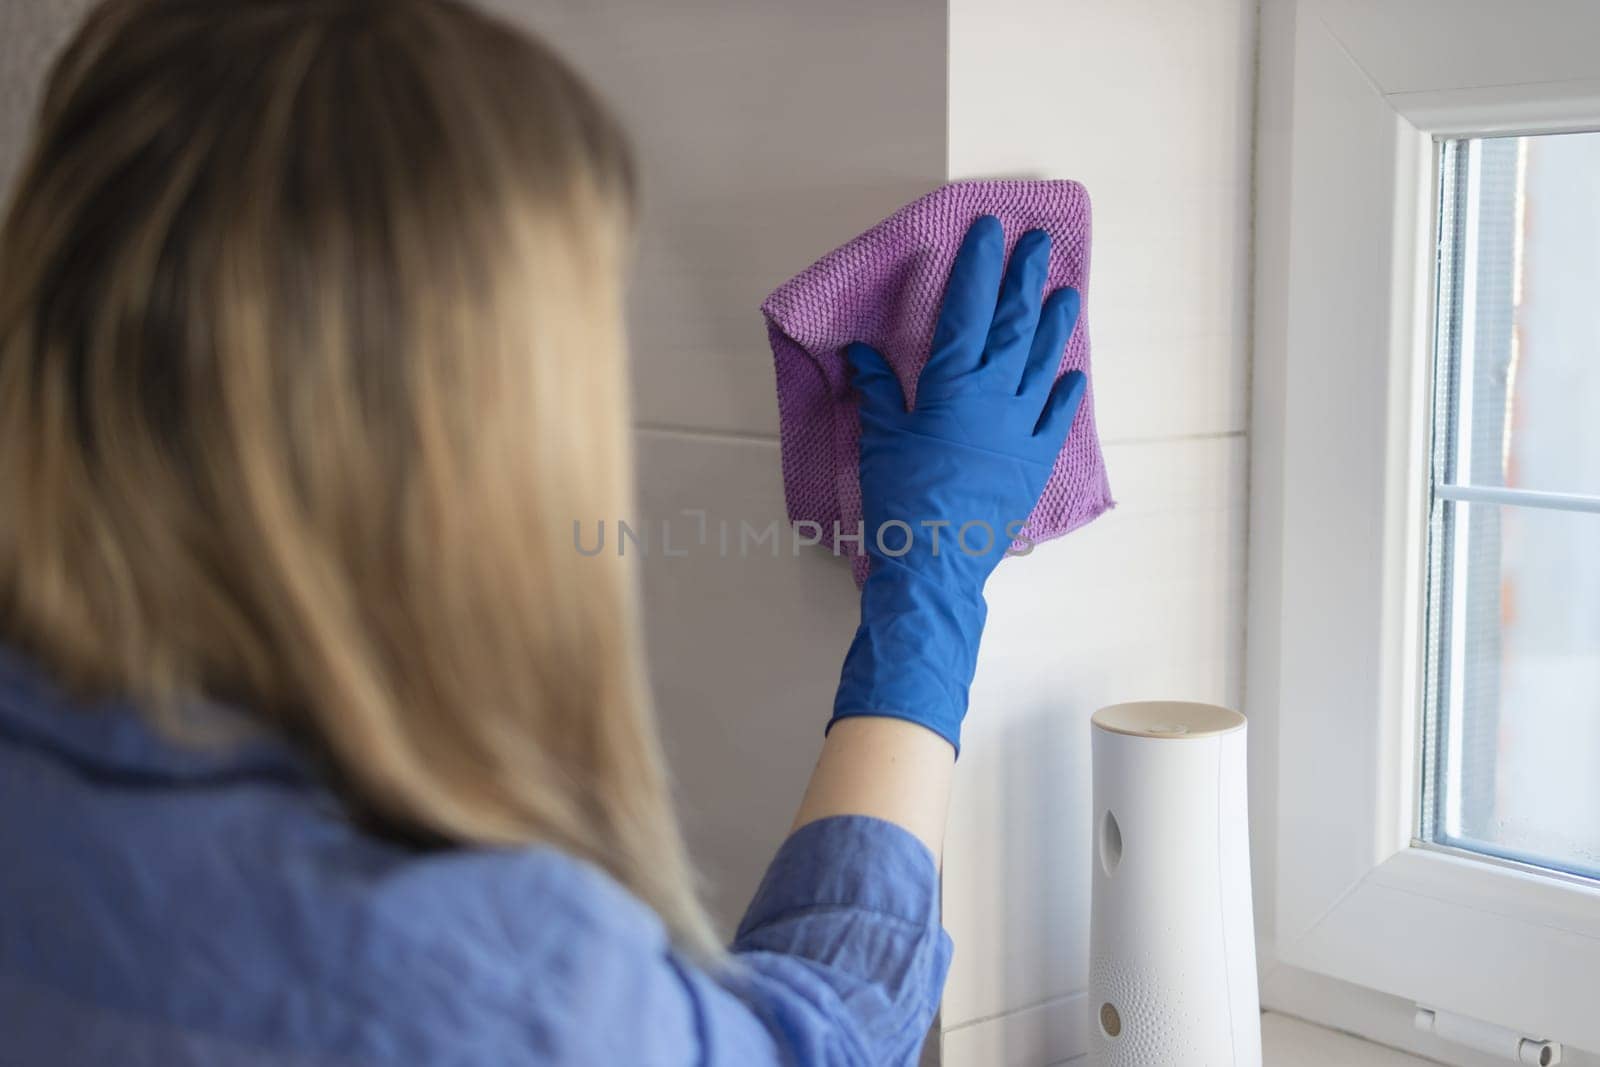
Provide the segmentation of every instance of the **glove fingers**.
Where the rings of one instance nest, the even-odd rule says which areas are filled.
[[[1086,390],[1087,380],[1082,372],[1074,370],[1069,372],[1056,383],[1046,403],[1035,430],[1035,437],[1052,439],[1058,442],[1064,441],[1068,435]]]
[[[1035,229],[1022,235],[1012,252],[987,337],[984,355],[984,368],[1014,390],[1022,376],[1033,339],[1040,324],[1040,309],[1048,269],[1051,241],[1047,232]]]
[[[878,411],[904,414],[906,410],[905,398],[899,380],[882,355],[875,349],[863,343],[855,342],[846,347],[846,357],[851,369],[851,385],[861,395],[863,407]]]
[[[999,220],[990,214],[976,220],[969,229],[956,255],[949,277],[928,363],[922,372],[925,381],[948,381],[969,373],[979,367],[996,305],[995,294],[1000,285],[1004,263],[1004,234]]]
[[[1076,289],[1069,287],[1054,291],[1045,302],[1016,395],[1037,394],[1041,396],[1048,390],[1058,371],[1065,347],[1076,325],[1080,307],[1080,295]]]

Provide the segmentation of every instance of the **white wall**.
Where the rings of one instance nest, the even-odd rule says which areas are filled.
[[[942,0],[820,0],[695,0],[664,5],[642,0],[496,0],[495,7],[543,33],[590,77],[626,121],[640,154],[644,194],[640,256],[631,300],[641,518],[648,516],[655,541],[643,568],[646,627],[654,689],[695,855],[706,877],[717,918],[731,931],[789,825],[817,753],[857,611],[856,591],[843,562],[815,554],[737,557],[739,521],[759,527],[784,518],[772,360],[758,306],[767,292],[822,254],[943,180],[946,152],[946,9]],[[660,551],[660,520],[671,520],[672,544],[694,550],[686,558],[668,558]],[[735,542],[726,560],[718,552],[718,520],[729,520]],[[708,545],[694,544],[699,526],[682,509],[708,512]]]
[[[1089,303],[1101,423],[1118,509],[1089,528],[1001,568],[991,587],[991,614],[959,771],[945,871],[945,918],[958,946],[943,1013],[948,1064],[1046,1064],[1081,1053],[1087,917],[1087,716],[1104,703],[1155,695],[1241,703],[1254,4],[1249,0],[954,1],[941,3],[791,5],[704,3],[666,13],[626,0],[539,21],[612,96],[642,141],[650,197],[636,317],[642,513],[663,518],[696,507],[712,513],[711,543],[683,559],[649,558],[645,568],[648,631],[657,695],[697,851],[724,919],[735,917],[788,820],[815,753],[855,614],[855,592],[843,568],[823,557],[737,558],[737,523],[783,516],[770,362],[755,306],[766,289],[945,176],[1056,175],[1084,180],[1095,200],[1095,254]],[[733,521],[732,559],[718,558],[716,518]],[[679,517],[673,543],[692,539],[696,524]]]
[[[945,921],[958,947],[943,1010],[945,1063],[953,1065],[1045,1064],[1085,1051],[1089,829],[1088,716],[1104,703],[1169,696],[1240,705],[1243,647],[1254,5],[1250,0],[953,0],[951,13],[949,167],[952,177],[1007,175],[1078,178],[1094,200],[1094,252],[1088,301],[1099,420],[1118,509],[1090,527],[1001,567],[990,587],[991,612],[957,782],[944,877]]]
[[[637,416],[641,426],[674,430],[732,432],[776,439],[777,422],[771,365],[757,307],[767,291],[820,255],[939,180],[945,163],[945,8],[941,0],[820,0],[799,4],[772,0],[486,0],[488,5],[541,32],[588,75],[621,114],[637,146],[643,167],[644,222],[634,305]]]
[[[92,0],[52,0],[48,3],[28,3],[23,0],[3,0],[0,4],[0,190],[8,194],[30,134],[48,66],[92,4]]]
[[[945,176],[1066,176],[1086,182],[1095,201],[1095,254],[1089,303],[1100,419],[1118,509],[1089,528],[1002,567],[990,587],[992,609],[960,765],[945,870],[945,918],[958,946],[943,1013],[947,1064],[1048,1064],[1082,1053],[1088,874],[1087,716],[1104,703],[1160,695],[1241,704],[1254,5],[1250,0],[964,0],[870,4],[701,1],[664,10],[633,0],[548,8],[516,3],[612,97],[641,143],[647,197],[643,257],[634,301],[642,515],[673,519],[673,544],[692,542],[699,529],[679,509],[710,512],[709,544],[669,560],[656,541],[643,573],[655,690],[696,850],[723,920],[735,919],[788,822],[816,751],[855,616],[855,591],[843,566],[816,555],[738,558],[737,523],[783,517],[771,365],[756,306],[767,289]],[[730,559],[719,555],[717,519],[731,521]]]

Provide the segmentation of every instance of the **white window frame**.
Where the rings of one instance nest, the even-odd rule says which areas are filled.
[[[1600,1053],[1600,887],[1419,844],[1419,746],[1423,698],[1425,533],[1437,203],[1435,138],[1600,129],[1600,54],[1576,78],[1569,33],[1600,40],[1600,9],[1558,0],[1265,0],[1263,8],[1252,439],[1250,580],[1246,707],[1257,742],[1254,793],[1258,894],[1264,897],[1262,969],[1294,968]],[[1521,63],[1559,52],[1560,80],[1544,81],[1493,69],[1496,46]],[[1379,9],[1387,22],[1379,81],[1361,50]],[[1327,1016],[1317,1021],[1363,1030],[1354,1020]]]

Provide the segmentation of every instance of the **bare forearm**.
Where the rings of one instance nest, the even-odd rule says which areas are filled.
[[[865,815],[896,823],[917,836],[940,860],[954,764],[954,749],[943,737],[916,723],[889,717],[861,716],[837,720],[829,731],[792,829],[823,818],[838,815]]]

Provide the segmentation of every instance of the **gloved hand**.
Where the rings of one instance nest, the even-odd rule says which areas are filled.
[[[861,622],[844,663],[832,720],[859,715],[898,717],[926,725],[957,747],[986,613],[983,586],[1034,508],[1073,422],[1087,383],[1080,371],[1053,380],[1079,313],[1079,293],[1063,288],[1043,298],[1051,239],[1041,230],[1028,231],[1018,240],[1006,269],[1002,227],[997,218],[984,215],[970,227],[952,267],[929,359],[918,380],[915,410],[908,411],[898,380],[879,352],[859,342],[847,348],[861,421],[860,472],[866,550],[872,567],[862,592]]]

